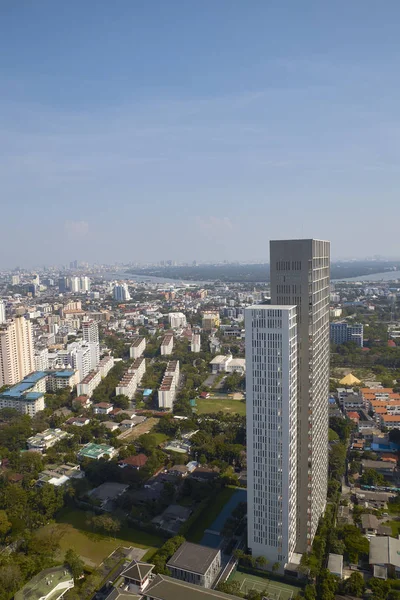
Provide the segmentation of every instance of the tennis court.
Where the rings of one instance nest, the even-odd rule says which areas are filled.
[[[251,590],[255,590],[259,592],[263,592],[266,599],[271,600],[292,600],[297,594],[299,590],[293,586],[251,575],[243,573],[237,571],[231,579],[235,581],[239,581],[241,585],[240,591],[246,594]]]

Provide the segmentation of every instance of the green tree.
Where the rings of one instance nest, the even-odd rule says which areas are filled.
[[[8,518],[7,512],[4,510],[0,510],[0,538],[4,538],[11,529],[12,525]]]
[[[65,561],[71,571],[73,577],[75,581],[81,577],[83,573],[84,564],[78,554],[72,549],[68,549],[65,555]]]
[[[363,593],[365,589],[365,583],[362,574],[358,572],[353,572],[349,578],[345,581],[344,588],[345,593],[354,596],[358,597],[362,597]]]
[[[216,589],[219,591],[229,594],[236,595],[241,592],[240,591],[240,583],[237,581],[229,581],[231,582],[225,581],[227,582],[221,582],[217,585]]]
[[[316,600],[317,596],[316,588],[315,585],[311,584],[307,584],[304,591],[304,599],[307,600]]]

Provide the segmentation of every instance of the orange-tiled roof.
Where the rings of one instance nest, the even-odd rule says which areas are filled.
[[[388,422],[400,422],[400,415],[389,415],[385,414],[387,415],[382,415],[382,417],[383,421]]]
[[[388,412],[386,407],[378,407],[376,408],[375,409],[375,413],[378,414],[383,415],[388,413],[386,412]]]
[[[347,416],[351,419],[358,419],[360,418],[358,413],[356,412],[351,412],[347,413]]]
[[[367,394],[371,394],[388,393],[393,393],[393,388],[378,388],[374,389],[370,388],[361,388],[360,390],[363,395]]]

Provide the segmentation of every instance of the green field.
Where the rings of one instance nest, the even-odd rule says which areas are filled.
[[[393,537],[397,537],[400,533],[400,521],[392,520],[394,521],[390,521],[384,522],[384,525],[387,526],[391,527]]]
[[[236,492],[236,488],[226,487],[219,491],[216,496],[211,496],[209,502],[198,515],[185,536],[188,541],[195,543],[199,543],[204,534],[205,530],[209,529],[212,524],[218,516],[231,497]]]
[[[227,397],[213,396],[207,399],[197,399],[196,402],[197,413],[200,414],[222,412],[230,414],[237,414],[245,416],[246,412],[246,404],[245,400],[235,400],[226,396]]]
[[[77,509],[65,509],[59,513],[56,520],[59,530],[62,535],[60,543],[61,551],[63,554],[70,548],[75,549],[86,563],[91,566],[98,565],[112,552],[117,548],[121,546],[132,546],[147,549],[151,551],[162,545],[164,541],[161,537],[124,525],[119,533],[117,538],[107,536],[91,531],[86,524],[86,515],[84,511]]]
[[[243,593],[247,593],[251,590],[255,590],[259,592],[265,592],[265,597],[269,600],[290,600],[296,596],[300,590],[300,588],[284,583],[266,578],[236,571],[229,579],[229,581],[238,581],[241,586],[240,591]]]

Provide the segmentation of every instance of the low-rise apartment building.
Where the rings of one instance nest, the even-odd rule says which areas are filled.
[[[101,382],[101,375],[100,371],[92,370],[77,386],[77,391],[78,395],[85,395],[91,397],[93,393],[96,388]]]
[[[232,355],[218,355],[210,361],[213,374],[224,372],[232,373],[237,372],[241,374],[245,374],[246,368],[246,362],[245,358],[233,358]]]
[[[28,437],[27,443],[28,449],[44,452],[51,447],[56,443],[62,439],[72,436],[66,432],[62,430],[57,428],[58,429],[48,429],[29,438]]]
[[[141,336],[138,336],[133,339],[133,342],[130,348],[130,358],[135,359],[141,357],[146,347],[146,341],[145,337]]]
[[[165,409],[171,409],[174,403],[176,395],[176,389],[179,382],[179,361],[169,361],[166,368],[161,385],[158,391],[158,407]]]
[[[138,384],[137,377],[137,373],[135,370],[129,369],[123,376],[116,388],[116,395],[124,395],[131,399],[133,398],[136,392]]]
[[[143,357],[138,357],[134,362],[130,368],[130,371],[135,371],[136,373],[137,381],[137,385],[140,385],[141,381],[146,370],[146,359]]]
[[[69,388],[73,389],[77,385],[78,381],[78,371],[66,369],[67,370],[50,371],[46,374],[48,375],[47,382],[47,390],[52,392],[69,387]]]
[[[168,355],[172,354],[174,341],[173,334],[166,334],[163,339],[161,343],[160,350],[161,355]]]
[[[99,371],[101,376],[101,378],[105,378],[109,372],[114,366],[114,357],[112,356],[105,356],[100,362],[98,366]]]

